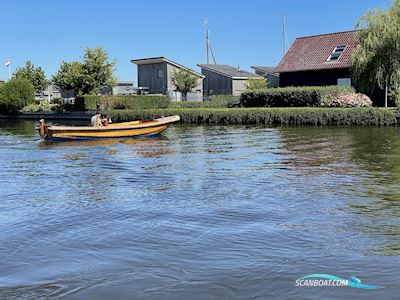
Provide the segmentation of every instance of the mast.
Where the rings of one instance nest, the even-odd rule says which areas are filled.
[[[282,33],[283,51],[283,55],[285,55],[288,49],[288,41],[286,29],[286,17],[285,13],[282,13]]]
[[[209,38],[208,23],[208,19],[207,17],[204,23],[205,31],[205,35],[206,39],[205,41],[206,45],[205,43],[206,49],[206,63],[209,64]]]
[[[206,53],[206,63],[209,64],[210,62],[210,52],[214,64],[216,64],[216,61],[214,55],[209,38],[208,22],[208,18],[206,18],[206,20],[204,22],[205,29],[205,33]]]

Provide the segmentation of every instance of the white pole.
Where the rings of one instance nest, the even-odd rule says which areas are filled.
[[[11,61],[8,65],[9,77],[9,81],[11,78]]]
[[[206,50],[206,63],[209,64],[209,39],[208,22],[208,18],[206,18],[204,22],[205,32],[205,36],[206,42],[205,40]]]

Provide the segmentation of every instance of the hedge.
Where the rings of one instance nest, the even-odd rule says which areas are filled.
[[[240,96],[226,95],[213,95],[209,97],[209,101],[193,102],[171,102],[169,107],[172,108],[227,108],[229,103],[233,100],[240,100]]]
[[[95,111],[99,108],[100,110],[115,109],[147,109],[170,108],[227,108],[230,100],[239,100],[240,96],[220,95],[214,95],[210,97],[211,101],[193,102],[171,102],[167,96],[140,95],[136,96],[117,96],[107,95],[103,96],[91,95],[86,95],[84,98],[84,110],[91,111]]]
[[[249,90],[242,93],[240,101],[242,107],[316,107],[320,106],[322,100],[339,94],[345,92],[354,92],[354,89],[350,87],[332,86],[326,86],[324,87],[295,87],[277,88],[261,90]]]
[[[279,124],[302,125],[345,125],[368,126],[382,126],[397,125],[396,119],[397,111],[392,109],[374,108],[256,108],[245,108],[231,109],[225,108],[213,109],[205,108],[203,109],[165,109],[153,110],[153,109],[134,111],[124,110],[113,110],[106,112],[116,121],[143,120],[156,118],[161,116],[176,115],[180,115],[182,123],[211,124]]]
[[[168,97],[163,95],[149,95],[121,96],[105,95],[101,96],[86,95],[84,98],[84,109],[88,111],[94,111],[98,109],[102,110],[119,109],[155,109],[168,108],[170,103]]]
[[[228,106],[229,101],[225,100],[210,100],[212,101],[192,102],[171,102],[169,106],[169,108],[227,108]]]

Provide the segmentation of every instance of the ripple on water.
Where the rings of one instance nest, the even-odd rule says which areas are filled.
[[[361,298],[360,294],[350,289],[337,290],[317,289],[296,289],[293,284],[298,277],[313,273],[326,273],[343,277],[358,276],[368,284],[382,284],[388,286],[378,294],[369,293],[370,297],[392,299],[399,279],[398,273],[400,236],[399,228],[400,140],[397,128],[360,128],[225,126],[171,126],[163,136],[150,139],[40,143],[34,132],[34,122],[0,124],[0,227],[0,298],[15,299],[65,298],[70,299],[108,299],[112,298],[143,299],[235,299]]]

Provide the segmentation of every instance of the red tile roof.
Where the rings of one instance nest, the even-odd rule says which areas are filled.
[[[313,70],[347,68],[351,66],[351,57],[356,45],[357,31],[348,31],[346,32],[342,32],[297,38],[280,63],[275,70],[276,73],[292,72]],[[340,57],[338,61],[327,61],[336,46],[342,45],[348,45]]]

